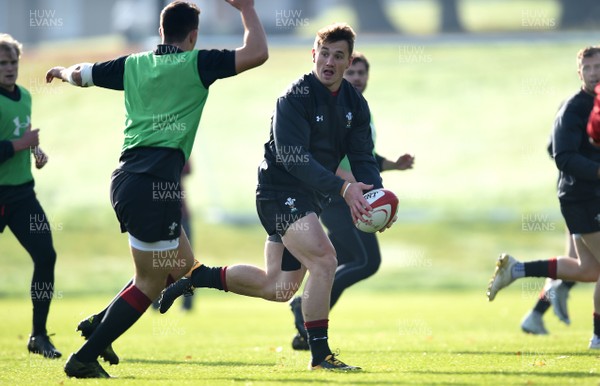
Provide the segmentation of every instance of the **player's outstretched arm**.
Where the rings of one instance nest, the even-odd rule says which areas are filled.
[[[93,64],[89,63],[80,63],[67,68],[59,66],[51,68],[46,74],[46,82],[49,83],[54,79],[59,79],[64,82],[68,82],[76,86],[83,87],[88,87],[94,85],[92,78],[92,70]]]
[[[395,162],[384,158],[382,164],[382,171],[395,170],[403,170],[412,169],[414,162],[414,156],[407,154],[402,154]]]
[[[240,11],[244,28],[244,43],[242,47],[236,49],[235,58],[235,65],[237,74],[259,66],[268,60],[268,49],[265,31],[256,13],[254,6],[254,0],[224,0]]]

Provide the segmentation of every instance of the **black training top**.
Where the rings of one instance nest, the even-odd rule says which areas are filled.
[[[311,73],[305,75],[291,85],[284,95],[278,98],[271,124],[270,139],[264,146],[264,159],[259,168],[258,189],[267,189],[284,190],[288,189],[305,191],[323,196],[339,194],[344,182],[335,172],[342,158],[347,154],[354,175],[357,181],[374,185],[374,189],[382,187],[377,163],[373,155],[373,144],[370,125],[370,112],[366,99],[348,82],[344,79],[338,92],[334,95]]]
[[[594,97],[586,92],[581,90],[566,101],[559,110],[555,119],[552,141],[553,149],[552,153],[559,171],[558,196],[561,202],[573,202],[591,199],[600,198],[600,180],[598,176],[598,170],[600,166],[600,150],[590,144],[586,130],[587,123],[593,106]]]

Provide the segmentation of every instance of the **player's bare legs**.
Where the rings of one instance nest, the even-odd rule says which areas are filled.
[[[316,213],[311,213],[293,223],[282,238],[283,243],[293,256],[297,259],[307,268],[309,275],[304,288],[302,308],[311,356],[311,361],[309,365],[309,369],[333,368],[347,370],[360,370],[359,367],[349,366],[336,359],[330,349],[328,342],[328,327],[331,290],[337,266],[337,262],[335,250],[318,219]]]
[[[594,233],[583,235],[572,235],[578,259],[574,259],[564,256],[559,257],[557,261],[557,278],[565,280],[588,282],[595,282],[600,274],[600,263],[594,255],[593,251],[599,251],[596,255],[600,257],[600,233]]]
[[[300,286],[306,272],[305,266],[295,271],[282,271],[281,266],[282,257],[284,249],[284,244],[267,240],[265,244],[265,264],[266,270],[250,265],[235,265],[227,267],[226,276],[226,283],[228,291],[238,294],[254,297],[259,297],[267,300],[284,302],[291,299]]]
[[[141,251],[132,247],[131,250],[134,261],[136,273],[134,279],[134,285],[140,289],[145,295],[151,299],[155,299],[165,287],[169,274],[173,280],[177,280],[185,275],[193,265],[194,261],[194,257],[185,231],[182,228],[178,248],[170,251]]]
[[[334,248],[324,231],[316,215],[311,213],[292,224],[288,230],[282,238],[283,243],[288,249],[308,270],[309,276],[304,288],[303,315],[306,322],[323,319],[327,319],[329,314],[330,294],[337,265],[336,253]]]
[[[594,281],[598,281],[600,274],[600,232],[585,234],[578,238],[575,239],[578,254],[581,254],[581,259],[585,258],[588,262],[587,266],[590,271],[590,278],[594,278]],[[594,295],[594,312],[600,314],[600,296],[597,295],[598,289],[598,283],[597,283]]]
[[[131,251],[135,266],[135,275],[132,284],[126,287],[113,301],[107,309],[105,315],[84,344],[77,353],[71,355],[65,366],[65,371],[67,375],[79,378],[92,377],[110,377],[101,367],[97,361],[98,356],[115,340],[135,323],[152,303],[151,299],[156,298],[164,287],[169,275],[174,275],[173,280],[181,278],[192,266],[194,259],[187,237],[183,231],[179,240],[179,246],[175,249],[163,251],[144,251],[131,246]]]
[[[503,253],[498,260],[496,268],[488,285],[487,294],[489,301],[493,301],[498,292],[509,285],[517,279],[525,277],[549,277],[555,279],[559,279],[583,282],[596,282],[600,273],[600,262],[594,257],[593,248],[597,248],[598,254],[600,257],[600,232],[590,234],[573,236],[578,257],[574,259],[567,256],[563,256],[552,258],[548,260],[521,262],[507,254]]]
[[[546,312],[552,307],[555,314],[561,321],[568,325],[570,324],[570,320],[567,308],[567,300],[571,289],[577,282],[547,278],[536,302],[534,306],[524,317],[521,322],[521,328],[524,332],[536,335],[545,335],[549,333],[545,327],[543,317]],[[565,232],[566,240],[566,255],[577,260],[577,253],[575,249],[575,242],[569,232]]]
[[[594,332],[589,345],[589,349],[600,349],[600,269],[600,232],[596,232],[592,233],[584,234],[579,238],[575,238],[577,251],[582,257],[585,255],[587,260],[595,262],[588,265],[593,266],[591,275],[595,273],[595,279],[596,283],[594,293],[594,311],[593,318]]]
[[[303,266],[293,271],[282,271],[282,259],[284,248],[282,243],[267,240],[265,244],[265,269],[250,265],[241,264],[224,267],[207,267],[201,265],[193,269],[191,275],[186,273],[185,277],[167,288],[167,290],[163,291],[160,301],[160,313],[165,313],[179,296],[193,293],[193,289],[203,287],[214,288],[242,295],[261,298],[272,301],[285,302],[292,298],[302,283],[306,270]]]

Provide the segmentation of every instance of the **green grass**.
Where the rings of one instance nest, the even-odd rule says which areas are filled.
[[[494,303],[488,304],[481,291],[402,291],[374,294],[353,289],[341,300],[332,313],[330,341],[333,348],[340,348],[342,360],[364,367],[365,371],[356,374],[334,373],[311,373],[306,370],[309,355],[304,352],[294,352],[289,345],[293,332],[291,313],[286,305],[205,290],[196,293],[195,308],[191,314],[182,314],[176,307],[165,316],[150,311],[113,345],[123,363],[106,369],[117,378],[109,383],[117,385],[223,385],[238,384],[251,385],[303,384],[396,385],[420,384],[437,385],[518,385],[597,384],[599,370],[598,354],[586,348],[590,334],[589,289],[573,290],[570,306],[573,323],[568,329],[549,313],[545,320],[552,335],[546,337],[524,336],[519,330],[519,319],[532,303],[537,292],[515,285],[498,296]],[[29,308],[25,299],[2,300],[2,307],[11,311],[3,315],[3,328],[0,334],[0,382],[13,385],[66,384],[89,385],[103,382],[67,379],[62,370],[64,359],[52,361],[28,355],[25,349]],[[55,301],[49,323],[56,345],[67,355],[81,345],[82,339],[73,331],[77,321],[101,307],[108,299],[96,297],[71,297],[66,294]]]
[[[379,237],[383,259],[382,266],[374,279],[359,284],[360,288],[377,292],[401,289],[459,290],[479,289],[487,280],[499,252],[507,251],[524,260],[534,260],[547,258],[564,253],[564,225],[555,219],[544,222],[480,222],[466,221],[444,222],[400,222]],[[119,233],[116,225],[104,228],[66,221],[63,230],[54,232],[55,249],[58,253],[56,272],[56,289],[74,295],[113,294],[132,276],[132,265],[126,236]],[[260,226],[239,227],[223,224],[216,224],[197,221],[194,225],[194,250],[198,259],[208,265],[230,265],[240,263],[247,263],[263,266],[264,232]],[[4,280],[0,281],[0,297],[26,296],[28,289],[26,284],[30,277],[32,264],[29,257],[10,233],[2,236],[2,253],[4,261]],[[549,230],[529,230],[529,224],[544,226]]]

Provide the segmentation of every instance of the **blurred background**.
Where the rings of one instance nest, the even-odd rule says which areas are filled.
[[[398,35],[436,35],[448,33],[530,32],[587,30],[591,31],[599,26],[600,3],[591,0],[348,0],[256,0],[256,8],[269,35],[312,36],[311,25],[317,20],[328,17],[342,18],[350,22],[362,33],[378,33]],[[169,1],[161,0],[109,0],[98,2],[87,0],[27,0],[15,1],[3,0],[0,27],[25,43],[36,44],[59,40],[101,36],[120,33],[131,43],[155,37],[158,26],[158,13]],[[203,34],[234,34],[242,30],[235,13],[230,12],[230,6],[223,1],[211,0],[194,0],[203,10],[202,30]]]
[[[600,2],[593,0],[256,0],[256,7],[269,38],[270,58],[262,67],[212,85],[191,157],[191,175],[183,181],[192,216],[194,246],[200,260],[210,264],[261,263],[264,235],[254,210],[255,171],[262,158],[262,145],[267,141],[271,114],[276,99],[289,83],[312,69],[310,51],[316,30],[334,21],[346,21],[358,31],[356,46],[371,62],[370,80],[366,93],[377,129],[377,151],[391,160],[406,152],[416,155],[414,170],[384,173],[384,184],[401,198],[398,224],[380,237],[384,263],[379,275],[355,287],[368,291],[415,288],[476,289],[482,293],[498,252],[507,250],[528,261],[562,254],[565,230],[555,193],[557,170],[545,149],[559,103],[580,89],[575,56],[580,48],[600,43]],[[0,32],[9,33],[24,44],[18,83],[31,91],[33,98],[33,126],[41,128],[41,144],[50,157],[49,165],[34,173],[37,194],[50,220],[58,254],[57,286],[72,294],[112,293],[131,276],[127,236],[121,235],[108,198],[110,175],[118,163],[124,122],[123,93],[98,88],[80,89],[64,84],[45,85],[44,74],[51,66],[107,60],[142,50],[151,50],[158,41],[158,13],[167,2],[148,0],[0,0]],[[239,12],[222,0],[196,1],[202,10],[197,48],[237,48],[243,41]],[[9,231],[0,236],[0,254],[5,261],[5,280],[0,281],[0,296],[26,296],[27,287],[20,284],[30,276],[30,260]],[[529,288],[533,300],[539,288]]]

